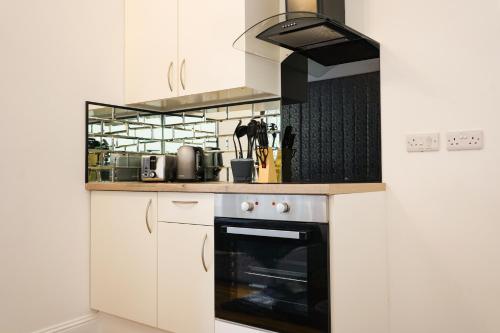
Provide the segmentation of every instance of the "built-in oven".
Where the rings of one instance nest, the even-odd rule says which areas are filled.
[[[330,308],[328,244],[328,198],[324,196],[222,194],[216,196],[215,241],[215,310],[216,318],[235,323],[281,333],[330,333]]]

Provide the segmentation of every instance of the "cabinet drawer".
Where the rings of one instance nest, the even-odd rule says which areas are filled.
[[[210,193],[187,193],[170,192],[166,193],[159,193],[158,200],[158,221],[169,222],[185,223],[203,225],[213,225],[214,221],[214,194]]]

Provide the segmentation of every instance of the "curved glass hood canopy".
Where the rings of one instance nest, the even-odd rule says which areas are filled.
[[[233,47],[239,50],[275,61],[280,63],[295,51],[324,66],[330,66],[357,61],[379,58],[379,43],[337,21],[319,13],[299,11],[277,14],[261,21],[251,27],[235,40]]]

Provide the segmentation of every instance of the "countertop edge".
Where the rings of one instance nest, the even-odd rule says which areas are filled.
[[[120,191],[143,192],[181,192],[204,193],[245,193],[268,194],[293,194],[316,195],[334,195],[386,191],[386,183],[350,183],[328,184],[239,184],[219,182],[193,183],[154,183],[132,182],[106,182],[104,183],[87,183],[84,188],[88,191]]]

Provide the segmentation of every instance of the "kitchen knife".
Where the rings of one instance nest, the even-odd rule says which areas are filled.
[[[291,126],[287,126],[285,129],[282,141],[282,149],[289,148],[292,132],[292,128]]]

